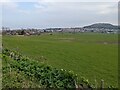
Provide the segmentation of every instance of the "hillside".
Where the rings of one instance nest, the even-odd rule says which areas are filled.
[[[97,24],[93,24],[88,26],[84,26],[83,28],[98,28],[111,29],[118,29],[118,26],[113,25],[108,23],[95,23]]]

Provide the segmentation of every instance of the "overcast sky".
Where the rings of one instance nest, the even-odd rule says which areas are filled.
[[[116,25],[117,25],[118,21],[118,4],[117,0],[108,0],[110,1],[106,0],[107,2],[104,2],[105,0],[99,2],[96,0],[92,0],[88,2],[87,0],[65,0],[67,1],[59,0],[34,0],[34,2],[31,1],[33,0],[26,0],[26,2],[19,1],[3,0],[0,4],[2,3],[2,9],[0,12],[0,20],[2,21],[0,24],[2,26],[6,26],[12,28],[41,28],[60,27],[81,27],[85,25],[89,25],[95,23],[110,23]],[[96,1],[98,2],[95,2]]]

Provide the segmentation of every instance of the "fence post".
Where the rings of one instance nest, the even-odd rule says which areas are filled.
[[[101,90],[105,89],[104,88],[104,80],[101,80]]]
[[[95,87],[97,90],[97,80],[95,78]]]

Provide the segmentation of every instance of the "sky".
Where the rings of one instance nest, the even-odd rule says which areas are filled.
[[[9,27],[12,29],[23,28],[45,28],[64,27],[81,27],[92,24],[97,23],[110,23],[116,25],[118,24],[118,0],[106,0],[106,3],[105,0],[64,0],[25,0],[2,0],[0,3],[0,26]]]

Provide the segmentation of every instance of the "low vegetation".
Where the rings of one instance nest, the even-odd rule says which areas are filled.
[[[35,61],[30,60],[29,58],[25,57],[20,54],[16,52],[11,51],[7,49],[4,49],[3,52],[3,84],[3,88],[67,88],[75,88],[75,84],[77,76],[72,72],[70,70],[69,72],[65,70],[61,69],[61,70],[54,68],[53,68],[50,66],[44,65],[46,64],[39,63]]]

